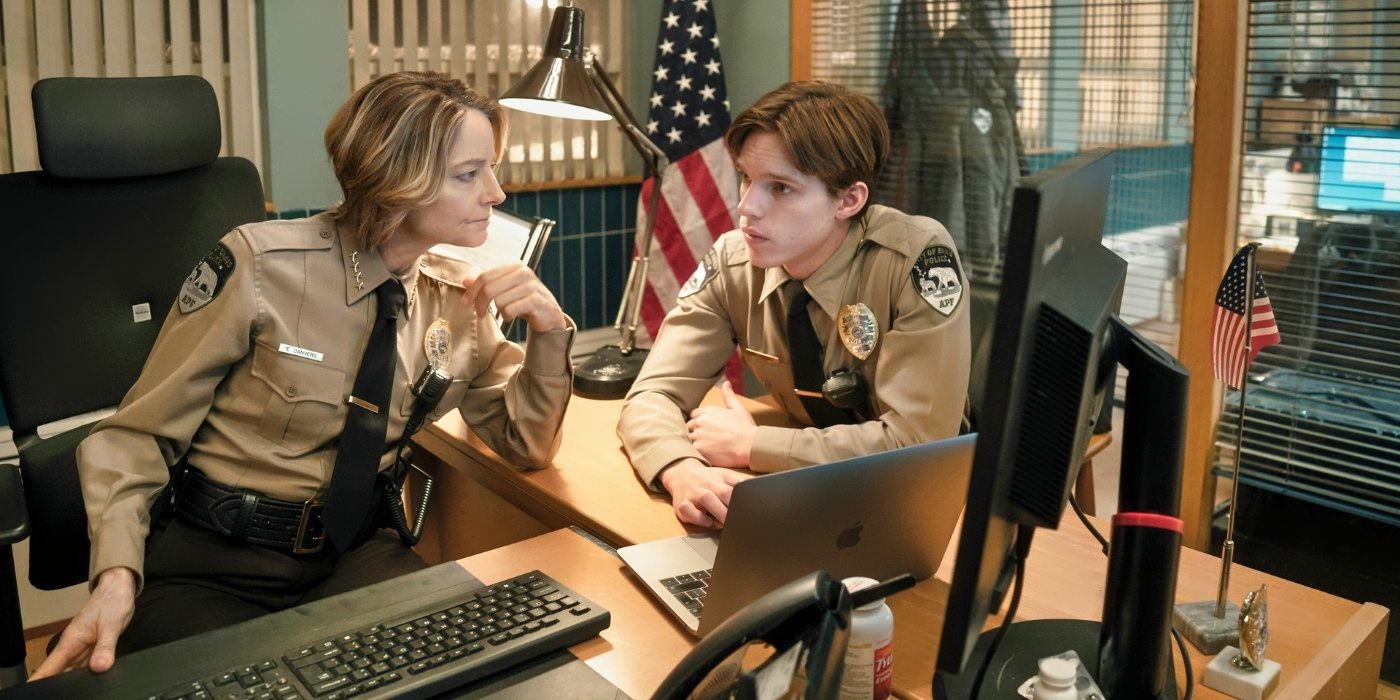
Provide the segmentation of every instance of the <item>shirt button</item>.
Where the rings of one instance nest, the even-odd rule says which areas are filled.
[[[292,385],[286,388],[286,394],[289,396],[296,396],[298,392],[296,385]]]
[[[331,236],[331,232],[327,230],[321,230],[320,233],[320,237],[324,239],[329,239]]]

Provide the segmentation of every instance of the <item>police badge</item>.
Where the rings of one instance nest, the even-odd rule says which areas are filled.
[[[235,268],[236,262],[232,253],[224,243],[219,242],[194,269],[184,282],[177,300],[181,314],[188,314],[210,303],[220,292]]]
[[[843,305],[839,315],[839,335],[843,344],[849,352],[859,360],[864,361],[869,357],[879,342],[879,327],[873,312],[863,303],[859,303]]]
[[[429,327],[425,333],[424,340],[425,353],[431,367],[436,368],[445,368],[450,354],[452,338],[449,322],[439,316]]]
[[[717,254],[713,248],[705,255],[702,261],[678,292],[677,298],[682,299],[694,294],[701,290],[718,272],[718,261]]]
[[[962,275],[952,250],[943,245],[931,244],[922,251],[911,270],[911,280],[921,297],[942,315],[949,316],[955,311],[963,293]]]

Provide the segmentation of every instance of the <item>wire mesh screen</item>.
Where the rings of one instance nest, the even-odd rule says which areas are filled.
[[[883,105],[892,130],[893,150],[875,193],[876,201],[935,218],[950,229],[975,288],[994,287],[999,279],[1012,192],[1019,176],[1047,168],[1092,147],[1120,148],[1111,185],[1104,243],[1130,262],[1121,315],[1173,354],[1178,345],[1179,283],[1190,182],[1190,108],[1193,5],[1189,0],[982,0],[813,0],[812,7],[812,76],[849,85]]]
[[[1258,261],[1282,336],[1282,344],[1265,349],[1255,360],[1245,394],[1244,433],[1238,435],[1240,397],[1230,391],[1217,434],[1217,473],[1230,474],[1237,438],[1241,438],[1241,474],[1243,482],[1394,524],[1400,524],[1400,129],[1400,6],[1356,0],[1294,0],[1250,3],[1243,140],[1245,145],[1241,170],[1238,242],[1259,241]]]

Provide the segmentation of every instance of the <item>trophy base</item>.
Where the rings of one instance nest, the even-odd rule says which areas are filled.
[[[1242,652],[1234,646],[1227,646],[1209,662],[1204,672],[1203,685],[1241,700],[1263,700],[1277,685],[1281,668],[1280,664],[1270,659],[1264,659],[1262,669],[1251,671],[1238,668],[1231,661]]]
[[[1196,602],[1176,604],[1173,610],[1173,624],[1191,644],[1205,654],[1215,654],[1228,645],[1238,645],[1238,626],[1239,608],[1233,603],[1227,601],[1225,615],[1220,618],[1215,617],[1216,601],[1200,601]]]

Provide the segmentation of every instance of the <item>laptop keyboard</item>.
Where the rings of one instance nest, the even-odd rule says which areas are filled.
[[[705,569],[698,571],[660,580],[660,584],[669,592],[689,611],[698,617],[703,609],[708,590],[712,569]]]

